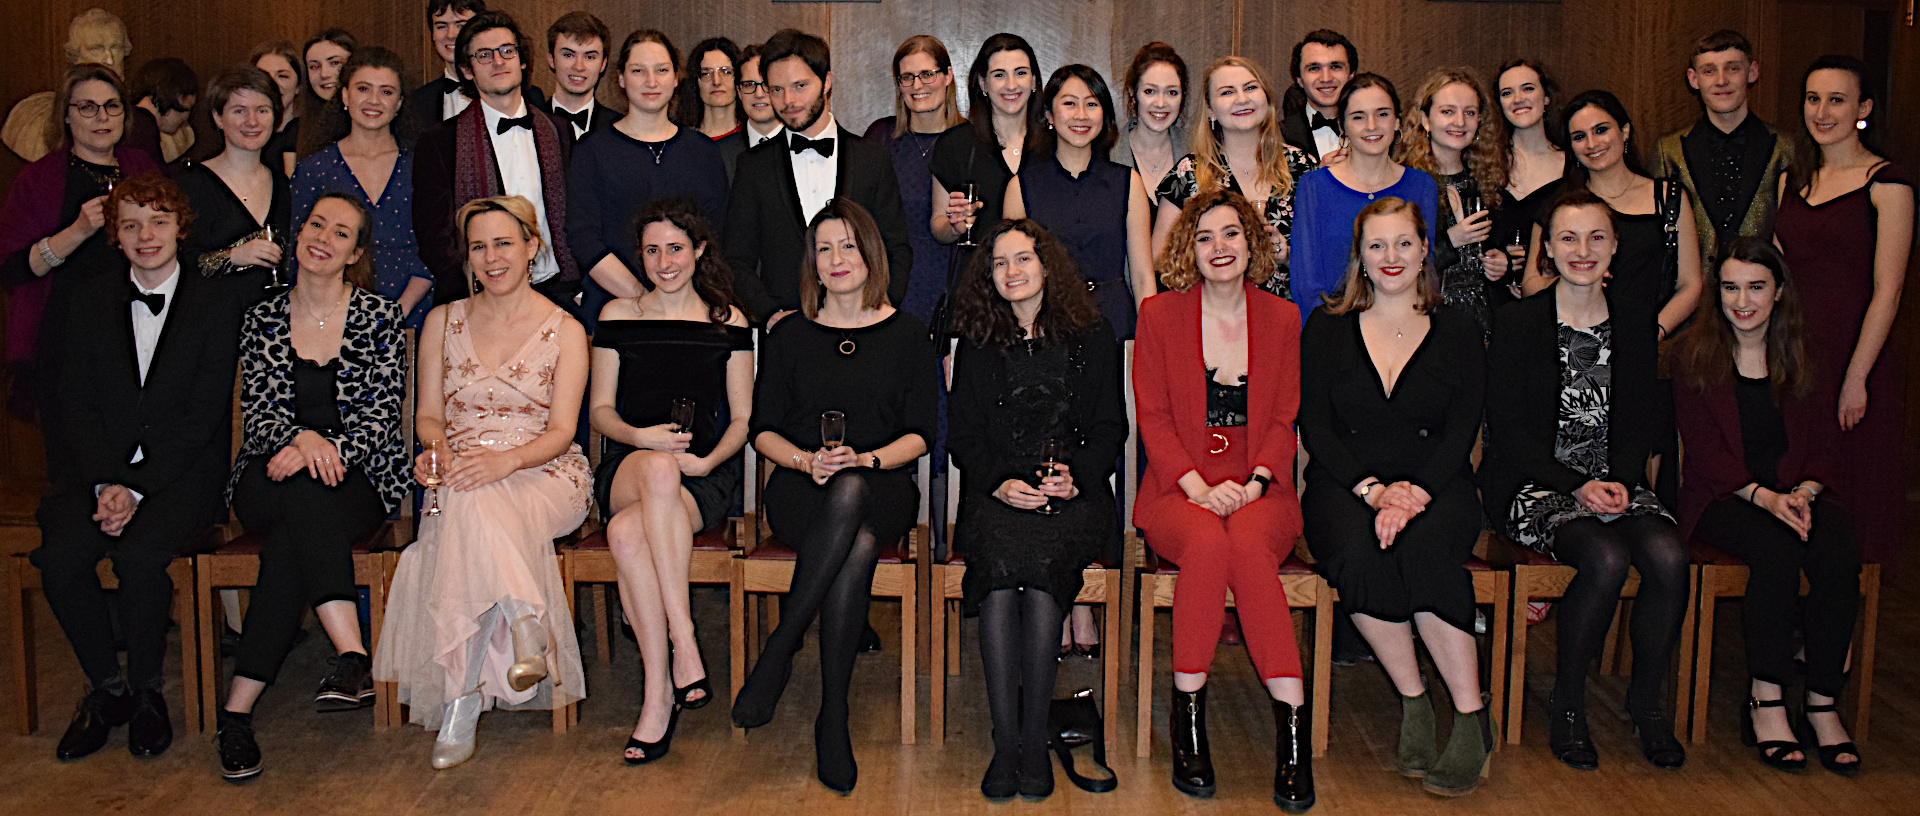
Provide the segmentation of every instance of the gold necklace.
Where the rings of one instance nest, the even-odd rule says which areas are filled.
[[[343,297],[327,308],[324,312],[318,313],[314,312],[310,307],[303,303],[302,308],[309,316],[315,320],[317,327],[323,330],[326,328],[326,318],[331,317],[334,312],[350,298]]]

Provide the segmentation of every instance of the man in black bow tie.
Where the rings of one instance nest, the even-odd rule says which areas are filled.
[[[729,203],[725,240],[727,259],[735,275],[735,292],[751,313],[769,326],[799,308],[798,269],[808,221],[833,198],[845,195],[871,212],[885,241],[891,278],[889,297],[897,305],[904,297],[912,263],[905,214],[891,160],[884,151],[838,126],[829,108],[833,83],[828,46],[819,38],[789,28],[778,32],[760,48],[760,63],[772,105],[786,132],[743,153],[738,160]]]
[[[1343,34],[1321,28],[1310,33],[1292,49],[1290,71],[1293,80],[1308,100],[1305,106],[1288,114],[1282,121],[1282,133],[1285,140],[1323,164],[1338,162],[1346,155],[1341,147],[1342,131],[1336,120],[1338,98],[1347,81],[1358,69],[1358,50]]]
[[[407,106],[425,127],[430,127],[452,118],[465,110],[472,101],[472,97],[461,89],[461,77],[455,65],[455,42],[464,25],[476,15],[487,11],[485,0],[426,0],[426,16],[435,53],[443,65],[442,75],[425,83],[410,93]],[[537,87],[529,86],[525,90],[529,105],[542,110],[546,107],[543,95]]]
[[[576,141],[591,132],[608,126],[620,117],[598,105],[594,94],[607,66],[609,29],[598,17],[583,11],[574,11],[562,16],[551,25],[547,32],[547,61],[556,78],[556,85],[551,100],[551,112],[571,123]]]
[[[185,196],[173,182],[152,174],[124,180],[107,197],[105,234],[124,256],[110,268],[71,271],[55,331],[45,409],[49,486],[36,513],[42,540],[30,559],[40,570],[45,595],[91,686],[56,749],[59,760],[76,760],[102,748],[114,727],[128,725],[128,748],[135,756],[152,757],[167,751],[172,739],[162,672],[174,583],[166,572],[176,556],[194,549],[226,515],[222,494],[229,463],[232,399],[240,316],[259,291],[259,280],[202,276],[178,263],[179,240],[193,219]],[[110,603],[95,573],[100,560],[109,558],[118,581],[118,602],[127,655],[124,676],[116,650]]]
[[[460,207],[477,198],[514,194],[529,199],[538,214],[542,245],[532,267],[532,286],[571,314],[579,309],[580,275],[565,235],[566,168],[570,160],[575,134],[570,123],[527,101],[523,93],[531,77],[526,62],[531,53],[528,39],[511,17],[502,12],[485,12],[468,19],[454,42],[463,90],[479,102],[424,134],[417,144],[413,191],[413,222],[421,259],[436,277],[435,303],[447,303],[472,294],[464,263],[466,254],[454,216]]]

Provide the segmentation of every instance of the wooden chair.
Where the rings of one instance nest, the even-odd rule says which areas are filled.
[[[1332,615],[1337,593],[1295,552],[1281,565],[1280,576],[1290,609],[1313,609],[1314,626],[1312,643],[1310,699],[1314,757],[1323,756],[1327,747],[1331,665]],[[1139,597],[1139,625],[1140,653],[1137,691],[1136,756],[1143,758],[1150,756],[1152,737],[1152,702],[1158,678],[1155,672],[1155,609],[1171,608],[1179,568],[1148,553],[1146,568],[1141,571]],[[1227,596],[1228,608],[1234,606],[1230,589]]]
[[[619,577],[603,526],[561,551],[566,562],[565,573],[572,597],[582,583],[589,585],[590,600],[598,620],[595,626],[595,643],[601,664],[610,663],[611,633],[622,622],[609,603],[608,584],[617,584]],[[732,518],[696,534],[691,555],[689,582],[695,584],[731,584],[733,556],[741,551],[735,543],[748,540],[745,518]]]
[[[1491,535],[1487,560],[1496,568],[1510,568],[1512,572],[1512,600],[1510,609],[1511,642],[1506,695],[1505,726],[1507,743],[1520,743],[1527,659],[1527,607],[1534,600],[1561,599],[1577,573],[1576,569],[1529,548],[1522,547],[1496,533]],[[1694,607],[1699,588],[1699,570],[1689,567],[1689,594],[1675,666],[1680,678],[1676,681],[1674,726],[1676,739],[1685,737],[1689,676],[1693,660]],[[1640,580],[1637,570],[1631,568],[1621,592],[1622,600],[1637,597]],[[1608,648],[1602,659],[1603,667],[1613,663],[1613,646],[1622,616],[1616,612],[1614,628],[1607,637]]]
[[[757,654],[759,646],[759,614],[749,607],[747,595],[765,596],[789,592],[797,555],[790,545],[771,534],[761,513],[758,543],[731,559],[729,611],[730,637],[730,700],[736,700],[748,670],[747,653],[751,647]],[[915,744],[917,717],[918,583],[916,552],[925,552],[924,525],[893,541],[883,543],[871,590],[875,597],[893,597],[901,600],[900,685],[900,743]],[[925,518],[928,468],[924,456],[919,463],[922,522]],[[761,489],[772,469],[763,462],[757,480]],[[769,607],[768,622],[777,623],[777,604]]]
[[[34,733],[38,725],[37,670],[35,643],[34,601],[30,594],[42,591],[41,572],[29,561],[26,553],[19,553],[7,559],[6,570],[7,597],[0,604],[12,649],[11,658],[17,732],[25,736]],[[199,686],[199,653],[193,596],[193,571],[191,557],[174,558],[166,571],[173,583],[173,613],[180,631],[183,722],[188,733],[200,733],[202,719]],[[103,559],[95,570],[104,589],[116,589],[118,585],[109,560]]]
[[[1697,647],[1692,668],[1691,742],[1700,743],[1705,741],[1714,646],[1716,602],[1728,598],[1744,598],[1749,574],[1748,566],[1724,552],[1696,540],[1689,544],[1695,561],[1699,564],[1697,630]],[[1852,650],[1858,680],[1853,691],[1855,707],[1852,736],[1856,742],[1866,742],[1868,738],[1875,666],[1875,656],[1881,580],[1881,564],[1864,563],[1860,575],[1861,609]],[[1803,575],[1800,593],[1806,594],[1807,584]]]
[[[1487,649],[1481,660],[1486,669],[1487,681],[1484,689],[1490,694],[1490,710],[1497,716],[1503,713],[1507,693],[1508,675],[1511,659],[1510,606],[1512,602],[1512,574],[1509,570],[1497,569],[1481,558],[1473,557],[1466,565],[1472,580],[1476,605],[1490,605],[1493,611],[1488,618]]]

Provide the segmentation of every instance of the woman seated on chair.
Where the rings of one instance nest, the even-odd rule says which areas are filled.
[[[949,399],[949,448],[963,475],[955,548],[967,560],[962,592],[967,613],[981,616],[980,643],[996,749],[980,788],[988,798],[1047,797],[1053,786],[1047,719],[1058,665],[1056,643],[1065,612],[1079,593],[1084,568],[1119,543],[1118,519],[1110,476],[1128,436],[1120,379],[1120,347],[1064,246],[1035,221],[1020,219],[1001,222],[988,233],[959,283],[955,306],[956,331],[965,338],[957,353]]]
[[[1250,656],[1272,702],[1279,738],[1274,800],[1288,812],[1302,812],[1314,804],[1307,701],[1288,603],[1278,573],[1301,530],[1300,510],[1292,479],[1296,451],[1294,423],[1299,405],[1299,316],[1293,305],[1259,287],[1274,271],[1273,246],[1258,211],[1239,193],[1217,189],[1190,198],[1171,228],[1160,266],[1159,282],[1171,290],[1145,300],[1137,323],[1134,380],[1138,420],[1149,466],[1141,479],[1133,519],[1156,552],[1181,566],[1173,604],[1173,785],[1190,796],[1211,796],[1215,786],[1205,727],[1207,682],[1231,587]]]
[[[1662,706],[1662,691],[1689,597],[1688,557],[1671,515],[1654,494],[1647,472],[1652,444],[1663,429],[1647,407],[1658,404],[1656,325],[1652,307],[1639,306],[1603,288],[1618,241],[1612,209],[1591,192],[1575,189],[1558,197],[1547,214],[1542,249],[1559,277],[1553,286],[1496,312],[1488,354],[1487,423],[1491,430],[1480,471],[1487,506],[1504,510],[1505,530],[1516,543],[1544,553],[1578,570],[1560,602],[1556,680],[1549,704],[1551,750],[1560,761],[1576,769],[1595,770],[1600,762],[1586,719],[1585,676],[1601,651],[1631,566],[1641,577],[1630,626],[1635,661],[1626,704],[1647,760],[1659,768],[1678,769],[1687,759]]]
[[[1425,220],[1417,205],[1389,196],[1363,209],[1357,218],[1345,282],[1309,318],[1301,339],[1303,376],[1299,427],[1310,457],[1303,508],[1308,540],[1325,574],[1402,697],[1398,766],[1403,776],[1424,776],[1424,789],[1441,796],[1463,795],[1476,789],[1487,768],[1494,734],[1479,686],[1472,579],[1464,567],[1481,530],[1482,511],[1469,460],[1482,419],[1486,359],[1478,321],[1469,310],[1444,306],[1440,276],[1429,262]],[[1436,754],[1434,711],[1416,655],[1413,631],[1417,628],[1447,686],[1455,716],[1445,754]]]
[[[433,308],[424,324],[418,357],[416,432],[425,449],[414,461],[414,478],[434,490],[415,542],[402,551],[391,589],[374,678],[398,684],[399,701],[411,705],[411,720],[439,733],[430,758],[435,769],[451,768],[473,755],[478,716],[496,705],[510,709],[561,709],[587,694],[572,619],[552,541],[578,528],[590,507],[592,473],[573,437],[588,374],[588,341],[580,324],[529,286],[529,269],[542,246],[534,206],[522,196],[475,199],[456,214],[467,249],[468,277],[478,291],[471,297]]]
[[[1772,242],[1743,237],[1730,244],[1709,276],[1709,290],[1692,324],[1672,348],[1676,415],[1685,446],[1680,514],[1682,530],[1741,559],[1749,567],[1744,618],[1751,692],[1742,720],[1743,741],[1758,746],[1763,763],[1788,772],[1804,769],[1803,734],[1814,735],[1822,766],[1848,777],[1860,771],[1860,757],[1833,707],[1846,682],[1848,652],[1857,614],[1861,555],[1846,509],[1825,493],[1837,468],[1840,431],[1831,411],[1838,395],[1821,392],[1808,364],[1800,301],[1795,281]],[[1792,664],[1796,623],[1804,634],[1807,670],[1803,731],[1794,731],[1783,700],[1785,687],[1796,672]],[[1803,570],[1809,586],[1803,617],[1795,613]]]
[[[771,721],[801,641],[817,612],[820,619],[821,706],[814,727],[818,779],[835,792],[850,793],[858,778],[848,727],[849,689],[854,661],[867,620],[871,583],[883,548],[911,531],[919,503],[914,467],[934,435],[937,418],[934,355],[925,325],[887,302],[888,268],[881,236],[869,212],[847,198],[832,199],[811,221],[800,271],[802,314],[781,321],[765,338],[751,424],[756,451],[777,468],[768,481],[760,502],[772,532],[798,554],[780,619],[736,697],[731,719],[740,728],[756,728]]]
[[[241,328],[244,438],[227,491],[235,514],[249,531],[261,535],[259,573],[236,654],[235,670],[215,733],[223,776],[238,781],[261,773],[261,756],[254,737],[251,714],[262,691],[275,681],[309,607],[314,609],[338,656],[315,696],[319,711],[353,710],[374,703],[370,659],[361,637],[351,548],[399,508],[406,495],[406,454],[400,426],[406,367],[405,333],[397,302],[372,292],[371,215],[357,198],[329,193],[318,200],[299,230],[295,247],[298,275],[295,287],[250,309]]]
[[[741,311],[733,305],[730,275],[709,222],[688,202],[670,198],[647,205],[639,215],[634,238],[649,289],[637,297],[616,299],[603,306],[594,339],[591,422],[606,440],[595,481],[598,501],[608,514],[606,536],[620,574],[621,601],[639,642],[646,684],[640,718],[623,754],[627,763],[644,764],[667,754],[680,709],[706,706],[713,694],[702,663],[689,606],[688,574],[694,535],[723,523],[739,498],[753,387],[752,334]]]

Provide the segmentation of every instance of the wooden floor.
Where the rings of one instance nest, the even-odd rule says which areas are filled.
[[[617,638],[612,665],[600,665],[587,646],[590,694],[576,732],[555,736],[546,715],[497,711],[482,718],[477,757],[457,769],[435,772],[427,762],[432,735],[414,726],[375,735],[370,712],[319,715],[307,703],[329,652],[318,629],[295,652],[256,716],[266,771],[248,785],[223,783],[209,736],[180,735],[171,751],[154,761],[131,758],[118,731],[107,749],[78,763],[56,763],[52,753],[82,682],[70,651],[43,606],[38,621],[43,730],[32,736],[0,735],[0,814],[377,814],[838,814],[842,813],[1209,814],[1271,813],[1273,724],[1242,648],[1221,648],[1213,684],[1211,734],[1220,792],[1210,801],[1187,798],[1170,787],[1165,725],[1166,689],[1158,689],[1154,759],[1112,758],[1122,785],[1104,796],[1074,791],[1061,774],[1057,794],[1041,803],[988,804],[977,790],[991,748],[973,629],[968,623],[963,676],[953,679],[948,744],[932,746],[923,714],[919,746],[897,744],[897,662],[885,656],[861,658],[856,674],[855,745],[861,772],[857,792],[843,800],[814,781],[810,727],[819,688],[813,648],[804,649],[777,719],[743,740],[730,735],[724,701],[683,715],[671,755],[650,767],[629,768],[618,757],[638,706],[638,667],[633,644]],[[1384,674],[1372,663],[1334,670],[1330,753],[1317,764],[1318,814],[1819,814],[1920,813],[1920,645],[1920,570],[1909,569],[1884,595],[1873,741],[1863,746],[1868,770],[1853,780],[1815,769],[1801,777],[1767,770],[1736,741],[1737,709],[1744,684],[1738,603],[1723,604],[1709,744],[1693,747],[1689,765],[1679,773],[1655,770],[1640,758],[1622,710],[1623,678],[1598,676],[1589,684],[1593,730],[1603,757],[1601,771],[1579,772],[1560,765],[1545,751],[1544,703],[1552,672],[1553,623],[1537,627],[1529,667],[1527,742],[1498,752],[1490,782],[1466,800],[1438,800],[1391,771],[1399,707]],[[696,590],[696,616],[713,685],[726,690],[726,594]],[[1078,659],[1062,672],[1061,689],[1097,683],[1093,662]],[[878,631],[896,633],[897,605],[875,603]],[[180,688],[166,690],[178,725]],[[1165,619],[1159,647],[1167,655]]]

